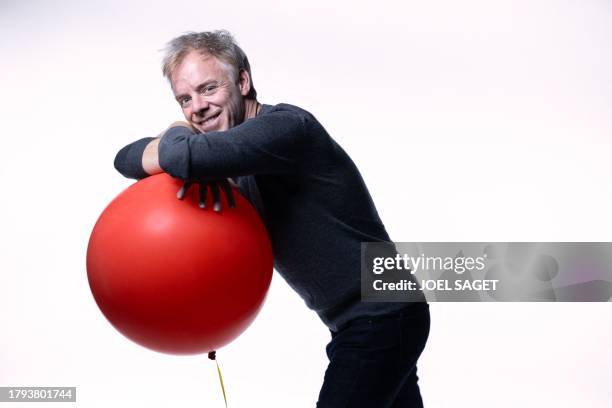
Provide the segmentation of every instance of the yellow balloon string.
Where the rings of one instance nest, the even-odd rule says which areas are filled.
[[[209,359],[214,360],[216,364],[217,368],[218,375],[223,395],[226,408],[228,407],[227,400],[226,392],[225,389],[223,379],[220,368],[219,364],[216,358],[216,353],[215,351],[211,351],[208,355]]]

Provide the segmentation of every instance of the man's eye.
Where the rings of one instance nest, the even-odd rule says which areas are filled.
[[[207,87],[203,88],[203,93],[207,95],[213,94],[217,89],[217,86],[215,85],[211,85],[209,86],[205,86]]]
[[[184,98],[179,100],[179,104],[183,107],[187,106],[190,101],[190,99],[186,98]]]

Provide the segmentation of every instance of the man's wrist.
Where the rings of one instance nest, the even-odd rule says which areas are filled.
[[[159,164],[159,146],[160,138],[155,138],[149,143],[148,143],[143,152],[142,159],[142,165],[143,169],[146,173],[150,175],[157,174],[163,172],[163,170]]]
[[[171,124],[160,136],[152,140],[146,147],[143,153],[142,160],[142,167],[145,172],[150,175],[157,174],[165,171],[160,167],[159,155],[159,146],[161,138],[167,133],[179,130],[179,132],[189,131],[190,133],[194,133],[194,129],[188,122],[180,121],[176,121]]]
[[[143,169],[142,162],[143,153],[146,147],[155,138],[147,137],[138,140],[122,148],[117,154],[114,161],[114,167],[125,177],[139,180],[150,175]]]

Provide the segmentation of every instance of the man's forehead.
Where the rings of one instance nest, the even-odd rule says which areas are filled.
[[[229,66],[218,58],[207,53],[191,50],[182,60],[171,73],[171,84],[173,89],[183,86],[196,86],[208,80],[221,80],[226,79],[229,74],[228,70]]]

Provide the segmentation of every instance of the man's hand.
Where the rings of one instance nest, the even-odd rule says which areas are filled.
[[[201,178],[203,179],[192,180],[186,181],[177,193],[177,199],[183,200],[189,188],[194,184],[199,185],[199,207],[205,209],[206,203],[207,192],[210,187],[213,197],[213,210],[217,212],[221,211],[220,187],[226,197],[230,209],[236,206],[230,182],[235,186],[231,180],[225,179]],[[175,121],[153,141],[146,147],[143,157],[143,168],[150,174],[163,171],[159,165],[158,156],[158,151],[159,141],[169,129],[180,126],[185,127],[195,133],[200,133],[190,123],[183,121]]]
[[[175,121],[158,136],[162,137],[169,129],[174,127],[181,126],[188,128],[193,132],[196,133],[200,133],[199,130],[198,130],[189,123],[185,121]]]
[[[220,193],[219,186],[225,195],[230,208],[235,208],[236,204],[233,194],[232,187],[230,184],[230,180],[226,179],[202,179],[195,181],[186,181],[178,192],[176,197],[180,200],[183,200],[188,189],[194,184],[199,184],[199,207],[205,209],[206,205],[207,189],[208,191],[209,186],[213,196],[213,210],[216,212],[221,212],[221,206]]]

